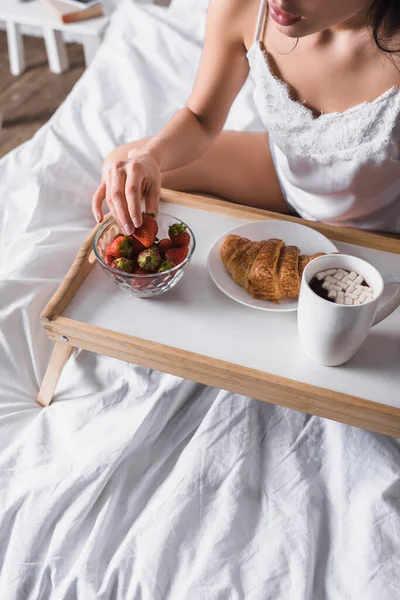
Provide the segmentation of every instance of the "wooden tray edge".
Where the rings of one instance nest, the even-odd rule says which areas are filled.
[[[41,313],[40,319],[44,327],[53,318],[58,315],[61,315],[78,290],[89,274],[96,262],[96,258],[93,249],[93,241],[99,229],[110,219],[111,215],[107,214],[104,218],[103,221],[95,226],[81,246],[75,259],[65,277],[60,285]]]
[[[132,336],[116,332],[63,317],[56,317],[44,326],[50,339],[60,342],[60,336],[66,336],[69,345],[175,375],[253,398],[321,417],[327,418],[387,435],[400,436],[400,409],[354,396],[334,391],[263,372]]]
[[[293,216],[276,213],[262,209],[254,208],[232,203],[213,197],[196,195],[170,190],[163,189],[161,199],[164,202],[176,204],[233,217],[253,221],[266,219],[283,220],[305,225],[320,232],[328,238],[343,242],[393,253],[400,254],[400,239],[394,239],[381,234],[350,228],[338,227],[298,218]]]

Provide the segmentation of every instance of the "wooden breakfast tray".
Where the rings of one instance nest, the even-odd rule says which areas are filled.
[[[214,241],[241,223],[265,219],[282,219],[308,225],[334,240],[340,251],[356,255],[374,264],[383,274],[400,273],[400,241],[356,230],[338,228],[209,198],[163,190],[161,211],[172,214],[188,223],[195,233],[197,245],[190,266],[181,281],[165,295],[150,299],[137,299],[122,291],[106,277],[96,260],[92,248],[93,239],[100,225],[95,228],[82,246],[70,270],[59,288],[42,313],[41,321],[50,339],[56,342],[38,397],[38,402],[44,406],[50,404],[58,379],[73,348],[84,349],[276,404],[393,436],[400,436],[400,309],[372,330],[362,348],[352,360],[342,367],[330,368],[313,363],[301,351],[297,336],[296,313],[278,313],[255,310],[234,302],[219,291],[208,275],[207,256]]]

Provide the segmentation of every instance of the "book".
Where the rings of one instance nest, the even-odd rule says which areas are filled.
[[[82,21],[84,20],[103,16],[104,14],[101,4],[96,0],[96,3],[89,6],[78,8],[63,0],[41,0],[42,5],[52,10],[53,14],[56,14],[63,23],[69,23]]]

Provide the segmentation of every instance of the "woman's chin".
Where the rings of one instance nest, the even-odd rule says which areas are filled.
[[[307,27],[303,20],[291,26],[284,26],[274,23],[274,25],[279,32],[289,38],[295,39],[299,38],[304,37],[314,32],[307,31]]]
[[[278,25],[277,26],[277,30],[284,35],[289,38],[291,38],[295,39],[299,37],[301,37],[296,32],[288,30],[288,27],[282,27]]]

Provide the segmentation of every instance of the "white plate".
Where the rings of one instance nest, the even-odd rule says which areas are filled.
[[[227,271],[220,256],[220,249],[226,236],[230,234],[236,234],[254,241],[272,238],[282,239],[286,245],[294,245],[298,247],[302,254],[315,254],[319,252],[331,253],[338,251],[334,244],[322,234],[306,226],[287,221],[273,220],[264,220],[241,225],[231,230],[214,243],[208,257],[208,268],[212,279],[218,288],[229,297],[238,302],[247,306],[263,310],[284,312],[297,310],[298,299],[282,299],[278,305],[268,301],[253,299],[247,291],[236,283]]]

